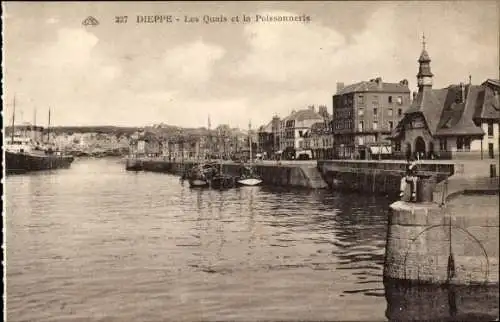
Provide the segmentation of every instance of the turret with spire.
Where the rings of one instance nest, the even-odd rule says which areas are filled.
[[[425,34],[422,37],[422,51],[420,56],[418,60],[419,64],[419,71],[417,75],[417,79],[418,83],[419,91],[423,91],[426,89],[432,89],[432,79],[433,75],[431,71],[430,64],[431,60],[427,51],[426,48]]]

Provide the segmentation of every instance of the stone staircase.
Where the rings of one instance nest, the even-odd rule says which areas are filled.
[[[307,177],[309,182],[309,186],[314,189],[324,189],[329,187],[323,178],[320,172],[316,166],[301,166],[302,171],[303,171],[305,176]]]

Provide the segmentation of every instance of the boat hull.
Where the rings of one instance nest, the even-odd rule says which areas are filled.
[[[127,159],[126,164],[126,171],[139,171],[143,170],[143,164],[141,160],[135,159]]]
[[[16,174],[36,171],[51,170],[69,168],[74,160],[74,156],[56,155],[36,155],[24,153],[16,153],[5,151],[6,174]]]
[[[209,187],[209,182],[205,180],[195,179],[190,179],[189,182],[190,187],[194,187],[192,188],[199,187]]]
[[[237,184],[241,186],[253,186],[260,185],[262,182],[262,180],[257,178],[243,178],[245,179],[241,179],[237,180]]]

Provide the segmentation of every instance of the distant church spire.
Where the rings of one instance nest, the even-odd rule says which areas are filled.
[[[211,127],[211,119],[209,114],[208,116],[208,128],[210,131]]]
[[[425,45],[426,47],[425,37],[425,33],[423,33],[422,36],[422,47],[424,51],[426,49]]]

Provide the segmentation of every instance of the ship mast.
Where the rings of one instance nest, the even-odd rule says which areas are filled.
[[[248,137],[249,147],[250,163],[252,163],[252,148],[251,131],[251,121],[249,121],[248,130]]]
[[[13,102],[13,112],[12,121],[11,138],[11,142],[12,144],[14,140],[14,136],[15,128],[14,130],[15,118],[15,97],[14,95]]]
[[[38,141],[37,136],[36,119],[37,114],[36,116],[37,111],[35,106],[34,108],[34,122],[31,135],[32,135],[32,137],[33,141],[37,142]]]
[[[50,127],[51,113],[50,106],[49,108],[48,115],[48,119],[47,136],[47,143],[50,143]]]

